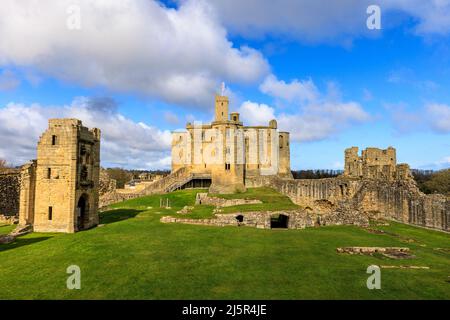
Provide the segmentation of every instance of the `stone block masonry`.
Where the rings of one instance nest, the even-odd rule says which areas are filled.
[[[50,119],[48,128],[40,137],[37,148],[37,159],[23,166],[21,172],[20,213],[19,226],[32,226],[34,231],[43,232],[64,232],[71,233],[92,227],[98,224],[99,186],[100,152],[100,129],[89,129],[83,126],[80,120],[74,119]]]
[[[326,213],[313,212],[306,209],[297,209],[299,210],[271,211],[239,212],[228,214],[215,214],[213,219],[196,219],[182,218],[170,216],[165,216],[161,218],[161,222],[166,223],[179,223],[199,225],[224,226],[245,226],[263,229],[283,228],[288,229],[303,229],[307,227],[315,227],[329,225],[348,225],[367,226],[369,223],[369,215],[361,215],[338,209],[334,211]]]
[[[14,169],[5,169],[0,172],[0,223],[11,223],[15,221],[18,217],[19,213],[19,205],[20,183],[20,170]]]
[[[196,204],[199,205],[201,204],[206,205],[210,205],[215,206],[219,208],[226,207],[241,205],[254,204],[260,204],[263,202],[262,201],[255,199],[228,199],[208,196],[208,193],[197,193],[196,198]]]
[[[322,179],[280,179],[276,177],[254,177],[246,180],[246,187],[259,187],[266,186],[271,187],[286,195],[295,203],[316,212],[331,212],[339,208],[362,216],[366,215],[375,219],[382,218],[435,229],[450,231],[450,201],[449,197],[437,194],[429,195],[423,194],[418,188],[410,172],[408,164],[395,165],[395,149],[390,148],[386,151],[370,148],[364,153],[362,158],[357,158],[357,149],[351,148],[346,151],[345,173],[341,177]],[[355,168],[353,163],[359,163]]]

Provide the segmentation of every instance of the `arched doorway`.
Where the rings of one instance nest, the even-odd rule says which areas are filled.
[[[237,222],[237,225],[240,226],[242,225],[240,224],[242,224],[244,220],[244,216],[242,215],[237,215],[235,218]]]
[[[88,197],[85,193],[79,199],[77,206],[77,230],[81,230],[85,229],[86,223],[86,221],[88,217],[89,206]]]
[[[288,226],[289,216],[283,214],[279,214],[279,215],[271,217],[271,229],[284,229],[288,228]]]

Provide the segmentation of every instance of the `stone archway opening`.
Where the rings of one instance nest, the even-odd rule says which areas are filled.
[[[282,214],[278,214],[280,215],[271,216],[271,224],[270,222],[271,229],[286,229],[288,228],[289,216]]]
[[[244,216],[242,215],[237,215],[235,218],[239,224],[243,222],[244,218]]]
[[[88,216],[89,206],[88,196],[84,193],[79,199],[77,206],[77,231],[82,230],[86,228]]]

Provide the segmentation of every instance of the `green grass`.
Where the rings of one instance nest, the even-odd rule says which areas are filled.
[[[449,248],[450,234],[394,223],[389,226],[375,227],[393,234],[374,234],[355,226],[339,226],[279,231],[240,227],[219,227],[160,223],[161,216],[174,213],[185,205],[193,205],[196,190],[185,190],[162,196],[151,196],[114,205],[100,216],[103,226],[74,234],[51,234],[35,233],[18,238],[15,243],[0,246],[0,299],[264,299],[450,299],[450,254],[434,248]],[[410,260],[394,260],[378,257],[337,254],[335,248],[344,246],[407,246],[417,258]],[[382,269],[381,290],[366,289],[367,267],[373,265],[411,265],[429,266],[431,270]],[[81,290],[66,290],[66,268],[73,263],[81,267]],[[197,207],[191,215],[201,217],[210,216],[212,208]],[[170,197],[172,209],[159,209],[159,197]],[[406,238],[415,239],[413,243],[405,243]],[[259,189],[248,192],[264,192]]]
[[[0,228],[0,235],[8,234],[9,233],[13,230],[14,230],[16,226],[14,225],[1,225]]]
[[[287,210],[291,210],[299,208],[299,206],[293,203],[288,197],[277,192],[273,188],[264,187],[262,188],[249,188],[244,192],[235,194],[225,195],[211,194],[210,196],[220,197],[227,199],[257,199],[263,202],[260,204],[254,204],[233,206],[222,208],[223,213],[243,212],[254,211],[268,211]]]

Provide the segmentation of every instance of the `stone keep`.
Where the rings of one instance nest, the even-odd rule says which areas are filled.
[[[83,126],[81,121],[76,119],[50,119],[48,128],[39,139],[37,150],[37,160],[23,166],[22,171],[19,220],[20,226],[32,225],[35,232],[64,232],[71,233],[92,227],[98,224],[98,208],[99,196],[98,192],[99,182],[100,156],[100,129],[89,129]]]
[[[229,97],[216,95],[215,100],[215,117],[213,122],[209,124],[194,125],[188,123],[184,132],[172,132],[172,173],[179,172],[182,168],[187,174],[200,175],[207,175],[211,177],[210,193],[231,193],[244,191],[246,187],[246,178],[270,175],[286,179],[293,179],[290,168],[290,161],[289,132],[278,132],[276,120],[271,120],[268,125],[254,126],[245,126],[240,120],[239,113],[235,112],[229,113]],[[223,141],[221,147],[217,148],[216,140],[219,135]],[[243,136],[233,134],[241,131]],[[276,162],[271,162],[275,156]]]

